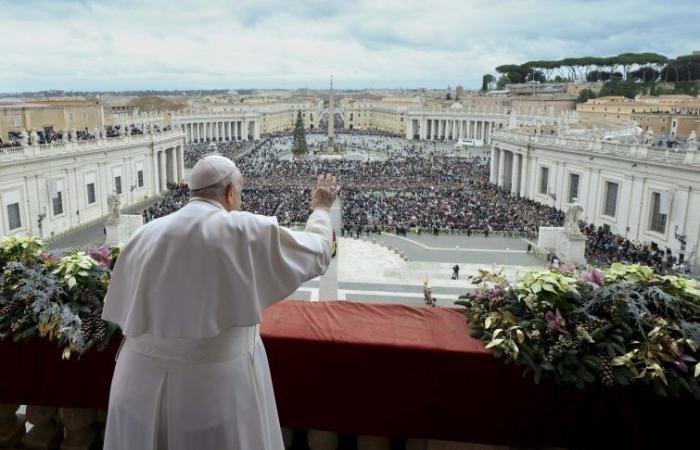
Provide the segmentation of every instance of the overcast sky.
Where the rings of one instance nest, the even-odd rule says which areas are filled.
[[[577,0],[447,0],[443,1],[391,0],[346,1],[323,0],[0,0],[0,92],[50,89],[83,90],[235,88],[325,88],[332,72],[339,88],[418,87],[441,88],[462,84],[467,88],[479,88],[482,75],[500,64],[578,56],[606,56],[627,52],[653,51],[672,57],[700,49],[700,11],[697,0]]]

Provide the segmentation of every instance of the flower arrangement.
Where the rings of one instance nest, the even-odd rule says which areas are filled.
[[[537,384],[543,378],[549,378],[560,384],[583,388],[596,386],[633,385],[648,386],[661,396],[690,395],[700,400],[700,282],[673,275],[658,275],[648,266],[615,264],[605,271],[597,269],[580,270],[573,266],[550,267],[526,272],[513,287],[508,283],[501,270],[483,271],[471,279],[478,287],[474,292],[460,297],[458,304],[464,306],[467,319],[471,325],[473,337],[477,337],[499,358],[523,367],[526,375],[532,374]]]
[[[120,249],[103,247],[88,252],[73,251],[60,255],[45,251],[44,244],[34,237],[22,238],[11,238],[0,241],[0,339],[8,336],[17,341],[38,335],[58,342],[63,347],[63,357],[67,359],[74,353],[81,354],[94,346],[103,349],[117,330],[117,326],[101,319],[103,300],[109,283],[111,271]]]

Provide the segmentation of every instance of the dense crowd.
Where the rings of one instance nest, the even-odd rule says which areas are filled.
[[[680,262],[670,249],[662,249],[656,243],[643,244],[635,243],[625,238],[615,235],[608,229],[591,225],[582,226],[582,232],[587,236],[586,255],[588,259],[603,265],[609,265],[615,262],[621,262],[625,264],[641,264],[650,266],[661,272],[671,271]]]
[[[476,155],[468,158],[451,156],[449,147],[386,136],[357,135],[340,135],[338,141],[357,151],[368,147],[386,157],[380,160],[358,160],[309,158],[298,160],[290,157],[291,136],[278,136],[254,143],[250,151],[237,143],[217,143],[219,152],[231,157],[235,155],[245,178],[245,187],[242,195],[243,209],[260,214],[277,216],[281,224],[288,225],[301,224],[307,218],[313,180],[320,173],[334,173],[342,184],[342,233],[350,235],[386,231],[404,234],[409,230],[432,233],[457,232],[469,235],[476,233],[487,236],[494,231],[502,235],[536,237],[539,226],[560,226],[563,221],[563,212],[527,199],[514,196],[488,182],[489,162],[486,156]],[[587,237],[586,257],[590,260],[604,265],[616,261],[648,264],[662,271],[671,270],[679,262],[670,250],[660,248],[654,244],[637,244],[613,234],[609,230],[580,223],[582,231]],[[187,188],[175,188],[172,194],[147,210],[144,217],[148,220],[168,214],[182,206],[188,199]],[[186,147],[186,157],[192,164],[210,150],[204,144]],[[311,137],[310,141],[323,140]]]
[[[253,147],[255,143],[251,141],[221,141],[212,144],[216,147],[216,152],[230,159],[235,160],[242,154]],[[212,152],[211,144],[207,142],[203,142],[201,143],[194,143],[185,145],[184,154],[184,159],[185,167],[192,168],[200,158]]]

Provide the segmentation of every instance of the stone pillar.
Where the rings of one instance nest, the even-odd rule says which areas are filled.
[[[511,193],[518,196],[520,189],[520,169],[519,165],[520,155],[512,151],[512,162],[511,185]]]
[[[31,430],[22,438],[22,443],[24,448],[36,450],[51,450],[57,448],[62,436],[62,430],[55,420],[57,412],[57,408],[53,407],[48,407],[29,405],[27,407],[27,419],[33,426]]]
[[[490,183],[494,184],[497,182],[498,174],[498,161],[497,157],[498,153],[498,149],[492,146],[491,148],[490,171],[490,177],[489,179]]]
[[[89,450],[93,448],[98,436],[96,429],[92,426],[95,420],[97,415],[95,410],[82,408],[67,408],[62,410],[62,414],[65,432],[65,437],[60,448],[62,450]]]
[[[230,137],[231,136],[230,131],[230,121],[226,121],[225,123],[224,121],[225,131],[225,139],[226,141],[230,141],[231,140]]]
[[[159,153],[159,178],[160,192],[167,192],[167,186],[166,163],[166,154],[164,150]]]
[[[506,151],[501,149],[499,155],[498,175],[497,182],[499,187],[503,187],[505,182],[505,167]]]
[[[25,427],[25,417],[16,413],[19,408],[20,404],[0,404],[0,448],[5,448],[18,447],[26,432]]]
[[[168,162],[168,182],[175,183],[177,180],[177,168],[176,164],[177,160],[176,155],[176,148],[174,147],[166,151],[169,156]]]
[[[463,139],[464,125],[464,120],[460,120],[459,123],[459,133],[458,140],[462,140]]]
[[[334,432],[317,430],[309,430],[307,436],[308,447],[312,450],[336,450],[338,446],[338,434]]]
[[[388,437],[373,436],[363,435],[357,435],[357,450],[391,450],[390,441]]]
[[[184,149],[182,146],[178,146],[179,151],[178,152],[178,181],[180,182],[184,181],[184,172],[185,168],[184,163]]]
[[[529,163],[529,159],[527,154],[521,154],[522,161],[521,176],[520,196],[522,197],[531,198],[528,194],[528,181],[529,177],[528,175]]]

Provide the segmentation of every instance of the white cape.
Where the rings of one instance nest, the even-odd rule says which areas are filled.
[[[283,445],[266,354],[258,330],[262,310],[292,293],[302,283],[324,272],[330,260],[331,228],[329,213],[317,209],[309,218],[305,232],[294,232],[279,226],[274,218],[239,212],[228,213],[215,202],[194,200],[177,212],[148,224],[138,230],[119,255],[105,301],[103,319],[119,323],[127,339],[119,355],[112,383],[104,448],[108,450],[205,450],[209,449],[282,450]]]

